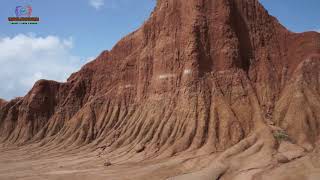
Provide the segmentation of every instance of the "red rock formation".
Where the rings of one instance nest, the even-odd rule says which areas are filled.
[[[320,36],[317,32],[294,33],[287,30],[255,0],[158,0],[155,10],[141,28],[120,40],[111,51],[105,51],[95,60],[87,64],[79,72],[73,73],[66,83],[60,83],[43,80],[39,81],[25,97],[8,102],[0,109],[0,136],[3,143],[20,145],[37,142],[42,146],[75,147],[86,145],[93,147],[101,145],[106,146],[105,154],[117,154],[115,159],[125,157],[131,161],[167,157],[192,151],[202,154],[224,151],[254,133],[272,149],[276,149],[276,144],[271,132],[279,128],[289,135],[290,139],[307,150],[312,150],[319,137],[320,102],[319,79]],[[136,152],[137,147],[144,147],[141,154]]]
[[[6,103],[6,101],[2,99],[0,99],[0,108],[4,106]]]

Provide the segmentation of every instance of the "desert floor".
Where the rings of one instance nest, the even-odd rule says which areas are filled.
[[[146,179],[165,179],[170,176],[174,176],[180,173],[179,166],[186,158],[176,158],[154,162],[134,163],[114,163],[110,166],[104,166],[105,159],[98,156],[98,152],[87,151],[83,150],[63,151],[56,152],[52,150],[41,150],[27,147],[19,148],[6,148],[0,147],[0,180],[44,180],[48,179],[53,180],[68,180],[72,179],[83,180],[128,180],[137,179],[141,180]]]
[[[0,180],[72,180],[70,179],[82,180],[163,180],[169,177],[180,177],[171,179],[177,180],[192,180],[196,177],[202,179],[211,179],[216,174],[220,174],[221,167],[216,167],[211,165],[217,165],[214,159],[220,155],[199,156],[191,158],[187,156],[180,157],[178,156],[167,159],[149,161],[145,161],[140,163],[120,162],[112,162],[112,166],[104,166],[106,159],[100,156],[98,150],[95,151],[82,149],[66,150],[41,149],[33,147],[21,147],[9,148],[0,147]],[[319,180],[320,176],[320,156],[317,151],[305,156],[283,164],[279,164],[273,167],[269,166],[261,168],[260,176],[254,179],[261,180]],[[252,174],[257,168],[246,169],[239,171],[235,174],[237,180],[248,180],[248,176],[252,178]],[[201,164],[203,162],[211,162],[210,168],[201,169],[201,167],[195,168],[194,164]],[[192,177],[187,173],[196,172]],[[202,164],[206,167],[209,164]],[[198,173],[197,169],[201,171]]]

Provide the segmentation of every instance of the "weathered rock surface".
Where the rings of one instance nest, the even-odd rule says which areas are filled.
[[[84,66],[80,71],[72,74],[66,83],[39,80],[25,97],[6,102],[0,101],[0,140],[5,146],[18,145],[30,145],[45,149],[55,150],[82,147],[93,149],[100,146],[106,146],[102,154],[112,161],[125,163],[170,158],[174,156],[200,158],[183,163],[179,172],[186,175],[171,177],[175,179],[260,179],[268,175],[268,170],[292,159],[303,157],[304,153],[299,151],[301,156],[291,156],[284,160],[277,155],[280,141],[272,135],[275,127],[281,129],[287,133],[292,143],[309,153],[314,149],[319,139],[320,105],[320,34],[315,32],[293,33],[284,28],[274,17],[270,16],[257,0],[158,0],[155,10],[141,28],[120,40],[111,51],[102,52],[98,58]],[[169,173],[163,172],[156,179],[174,176]]]
[[[0,99],[0,108],[4,106],[7,102],[5,101],[6,100]]]

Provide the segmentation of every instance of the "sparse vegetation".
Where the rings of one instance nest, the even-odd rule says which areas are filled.
[[[275,139],[279,141],[289,141],[290,139],[288,134],[284,131],[277,131],[273,133]]]

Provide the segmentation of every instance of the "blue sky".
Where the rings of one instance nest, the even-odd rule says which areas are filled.
[[[290,30],[294,32],[314,31],[312,30],[320,31],[320,0],[259,0],[265,7],[271,15],[275,16],[280,22]]]
[[[96,56],[102,51],[106,49],[111,49],[118,40],[122,37],[138,28],[147,18],[150,14],[155,6],[156,0],[1,0],[0,13],[0,81],[2,85],[0,88],[0,97],[10,99],[19,96],[23,96],[32,86],[35,81],[42,78],[63,81],[68,77],[70,73],[76,71],[84,64]],[[280,22],[294,32],[299,32],[313,30],[320,30],[320,12],[318,9],[320,6],[320,0],[260,0],[270,13],[278,18]],[[32,15],[40,17],[40,23],[36,25],[12,25],[7,22],[7,18],[15,15],[15,8],[19,5],[27,5],[31,5],[33,9]]]
[[[153,9],[155,4],[155,0],[1,0],[0,21],[1,27],[0,32],[0,36],[13,36],[22,33],[27,33],[32,32],[39,36],[55,35],[64,38],[72,37],[75,44],[74,50],[77,55],[85,57],[97,55],[100,52],[105,49],[111,49],[114,44],[122,37],[140,26],[149,15]],[[39,25],[14,25],[8,24],[7,19],[8,16],[15,16],[14,11],[16,6],[23,4],[30,4],[33,9],[33,16],[39,16],[41,21]],[[100,7],[94,6],[94,2],[103,2]]]

